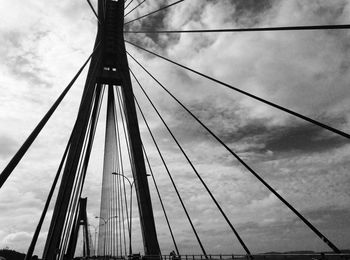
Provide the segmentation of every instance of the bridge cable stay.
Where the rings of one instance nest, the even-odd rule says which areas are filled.
[[[122,219],[123,234],[124,248],[124,254],[127,255],[127,251],[125,229],[125,216],[124,207],[123,194],[123,190],[122,179],[125,179],[120,176],[119,175],[119,180],[120,200],[121,207]]]
[[[60,163],[53,182],[51,187],[46,201],[41,215],[37,226],[28,249],[24,260],[31,260],[33,255],[38,238],[45,218],[52,198],[58,181],[60,176],[61,171],[66,159],[67,155],[70,146],[71,140],[71,136],[64,151],[64,152]]]
[[[66,258],[71,257],[71,256],[72,254],[74,258],[74,251],[76,249],[72,249],[77,245],[73,242],[77,242],[77,234],[75,234],[79,232],[75,232],[78,226],[77,224],[82,213],[81,207],[80,206],[83,205],[79,202],[78,204],[79,206],[77,210],[77,212],[74,217],[71,230],[69,241],[67,244],[67,249],[65,249],[66,253],[66,255],[65,253]],[[71,259],[73,258],[69,258]]]
[[[111,175],[111,173],[109,173],[109,178],[111,179],[108,183],[112,186],[112,190],[111,188],[109,188],[108,209],[108,219],[111,219],[110,220],[107,224],[107,237],[108,239],[106,247],[107,247],[106,254],[107,255],[112,255],[111,251],[112,251],[113,234],[114,232],[112,223],[114,222],[118,223],[120,217],[118,213],[118,196],[119,196],[117,187],[118,187],[116,183],[115,182],[115,176]],[[114,149],[113,151],[112,157],[113,163],[112,170],[115,171],[115,170],[114,160],[116,156],[116,152]],[[116,199],[115,210],[111,207],[115,206],[113,204],[114,199],[112,198],[115,197]],[[112,90],[112,86],[110,86],[109,89],[109,94],[112,93],[111,88]],[[116,188],[115,192],[114,190],[113,190],[114,185]],[[113,135],[115,135],[115,132],[113,128]],[[114,114],[113,116],[113,124],[114,122]],[[115,146],[115,144],[113,141],[113,146]],[[113,140],[114,142],[117,139]],[[113,217],[116,216],[115,218]]]
[[[157,142],[151,130],[144,114],[137,100],[135,98],[135,102],[140,112],[144,122],[145,122],[146,126],[155,146],[161,159],[172,184],[181,204],[183,209],[190,224],[194,234],[201,249],[203,254],[207,259],[209,257],[208,256],[205,250],[196,230],[194,226],[191,218],[187,210],[179,191],[176,185],[165,160],[161,152]]]
[[[118,167],[119,171],[119,174],[121,174],[124,176],[123,156],[122,155],[121,140],[120,136],[118,119],[118,115],[116,106],[117,102],[115,102],[114,111],[115,109],[115,119],[114,119],[116,127],[115,128],[117,133],[117,137],[118,143],[117,141],[119,153],[119,163]],[[126,213],[128,230],[129,234],[129,240],[131,237],[130,222],[128,210],[128,203],[126,197],[126,193],[125,178],[122,178],[123,182],[124,200],[125,207]],[[118,101],[119,103],[119,96],[117,97],[117,95],[115,93],[114,96]],[[129,248],[129,254],[131,254],[132,250],[133,249]],[[131,156],[129,156],[129,158],[130,160]],[[117,87],[116,91],[118,91]],[[119,94],[119,92],[118,92],[118,96]],[[130,244],[129,244],[130,246],[132,245]]]
[[[296,215],[326,244],[336,253],[341,253],[339,249],[314,226],[298,211],[289,203],[273,188],[254,170],[236,153],[231,149],[211,130],[181,102],[150,73],[150,72],[128,53],[129,56],[134,59],[134,61],[140,65],[146,73],[156,81],[158,85],[166,91],[182,108],[186,111],[205,129],[209,132],[211,136],[217,140],[228,152],[232,155],[252,174],[267,188]]]
[[[112,174],[113,179],[114,193],[114,200],[113,205],[115,208],[113,215],[115,215],[119,217],[112,222],[114,224],[112,228],[113,230],[113,241],[112,249],[114,253],[112,254],[117,257],[119,252],[118,247],[118,240],[119,242],[118,236],[119,232],[118,231],[119,224],[118,219],[120,216],[117,211],[118,207],[117,206],[118,198],[117,189],[118,191],[117,178],[118,176]],[[116,152],[117,150],[115,157],[116,164],[114,167],[114,172],[116,172],[120,171],[121,160],[122,152],[120,148],[120,139],[118,131],[116,131]],[[117,117],[117,113],[115,108],[116,104],[115,99],[115,92],[114,94],[115,87],[113,87],[112,90],[112,95],[114,100],[113,103],[113,127],[114,131],[118,128]]]
[[[62,245],[62,250],[64,253],[68,245],[67,245],[72,223],[72,219],[74,219],[74,214],[77,214],[77,207],[78,207],[77,203],[81,195],[83,187],[85,180],[87,168],[89,161],[95,134],[101,107],[103,96],[104,89],[102,86],[102,89],[96,88],[97,91],[95,97],[95,101],[93,106],[92,115],[90,121],[89,131],[86,140],[84,144],[84,148],[85,152],[81,157],[83,158],[80,163],[78,172],[81,172],[76,183],[74,187],[73,197],[71,199],[72,202],[69,207],[69,212],[71,212],[70,219],[66,220],[66,225],[64,228],[65,239]],[[75,254],[72,251],[71,254]]]
[[[117,175],[116,177],[113,173],[118,172],[119,166],[120,165],[119,156],[121,152],[118,148],[119,139],[116,133],[116,154],[113,155],[113,164],[112,183],[112,190],[113,188],[112,195],[113,193],[112,200],[112,216],[117,216],[117,200],[118,198],[116,193],[117,191],[117,186],[116,181]],[[113,219],[112,222],[112,245],[111,243],[112,256],[117,256],[116,252],[117,226],[118,224],[117,219]],[[115,103],[114,101],[113,112],[113,129],[116,129],[115,114]],[[112,88],[113,94],[114,96],[114,88]]]
[[[37,240],[37,237],[39,233],[44,219],[47,211],[47,207],[49,206],[50,201],[52,197],[52,193],[54,192],[55,186],[57,182],[58,178],[58,174],[57,174],[53,184],[52,188],[45,206],[40,220],[36,230],[33,237],[32,242],[28,250],[28,258],[32,254]],[[61,164],[59,168],[59,173],[63,165],[63,158]],[[71,136],[68,143],[70,144],[72,139],[72,134]],[[86,97],[84,94],[82,99],[83,101]],[[66,154],[68,151],[68,149],[66,149]],[[76,127],[76,124],[73,126]]]
[[[104,219],[108,221],[105,224],[105,231],[104,238],[105,236],[104,245],[104,254],[102,255],[106,256],[109,255],[110,239],[110,225],[111,221],[113,221],[111,218],[111,211],[110,207],[111,203],[110,201],[111,191],[110,185],[111,187],[111,177],[108,172],[112,170],[112,169],[102,173],[106,174],[107,182],[108,183],[104,183],[103,187],[106,191],[105,192],[105,200],[104,204],[105,210],[106,211]],[[109,101],[110,88],[107,84],[108,94],[108,98],[107,105],[108,103],[106,122],[106,133],[105,142],[109,143],[114,142],[114,138],[112,141],[107,134],[108,130],[110,126],[108,120],[109,122]],[[110,162],[113,157],[114,150],[111,156],[105,149],[105,157],[109,156],[108,157],[108,162],[109,160]],[[104,164],[106,160],[104,158]]]
[[[119,93],[120,89],[119,92],[117,89],[117,97],[118,95],[119,104],[119,108],[121,113],[121,117],[124,130],[125,138],[127,146],[128,147],[127,137],[126,135],[125,124],[124,119],[125,121],[124,117],[126,117],[125,112],[125,110],[121,108],[124,107],[124,103],[122,97],[121,99],[121,94]],[[128,150],[129,157],[131,160],[130,156],[130,152],[128,148]],[[131,207],[130,209],[130,217],[131,215]],[[131,241],[131,234],[130,232],[130,238],[129,238]],[[130,247],[130,252],[132,252],[132,250]],[[130,223],[130,229],[132,228]],[[160,199],[162,202],[161,198]],[[130,245],[131,247],[131,244]]]
[[[124,10],[128,8],[129,6],[134,0],[131,0],[124,8]],[[125,0],[125,2],[126,2],[126,1]]]
[[[98,88],[95,84],[95,90],[94,94],[93,103],[89,106],[93,108],[90,116],[89,123],[88,134],[85,135],[85,138],[83,151],[87,150],[90,154],[92,146],[97,125],[101,107],[102,103],[103,96],[104,90],[104,86],[101,86],[102,89]],[[79,172],[82,171],[86,174],[87,167],[89,158],[89,156],[85,156],[85,162],[82,161],[83,155],[81,155],[81,156],[78,169]],[[75,190],[77,189],[75,187],[73,194],[76,194]],[[91,126],[93,126],[93,131],[91,131]],[[75,197],[77,198],[81,197],[76,195]]]
[[[78,71],[71,81],[54,103],[32,132],[13,157],[7,165],[0,175],[0,189],[6,181],[12,172],[21,160],[29,148],[41,131],[66,95],[74,84],[77,79],[88,63],[100,45],[98,43],[95,49],[82,66]]]
[[[112,151],[112,172],[108,173],[110,175],[108,175],[110,180],[109,184],[108,203],[108,219],[111,219],[108,223],[108,233],[107,238],[108,236],[107,247],[107,255],[114,256],[113,253],[113,249],[114,233],[114,223],[119,220],[117,219],[120,217],[117,213],[117,208],[114,208],[115,204],[113,203],[118,199],[118,195],[116,192],[115,187],[116,189],[115,180],[115,176],[111,173],[115,171],[115,170],[117,154],[118,153],[116,144],[117,140],[116,135],[114,128],[115,125],[114,120],[115,116],[114,115],[114,111],[113,106],[114,108],[113,86],[109,86],[108,89],[109,90],[108,95],[113,100],[111,106],[111,113],[112,113],[111,117],[112,123],[111,123],[113,131],[113,140],[108,140],[113,142],[114,149]]]
[[[110,205],[110,209],[109,216],[110,220],[109,225],[109,242],[107,243],[108,247],[106,255],[117,256],[117,252],[116,245],[118,242],[118,232],[117,230],[118,226],[118,222],[119,214],[118,216],[117,197],[118,197],[117,192],[116,176],[112,175],[111,178],[111,183],[112,187]]]
[[[337,30],[350,29],[350,24],[339,24],[335,25],[321,25],[299,26],[295,26],[275,27],[271,27],[249,28],[234,28],[214,29],[210,29],[188,30],[156,30],[148,29],[128,31],[122,31],[125,33],[131,34],[133,33],[138,34],[142,33],[153,34],[170,34],[193,33],[219,33],[242,32],[251,32],[274,31],[298,31],[321,30]]]
[[[120,255],[123,255],[122,238],[122,233],[121,218],[121,214],[120,207],[121,209],[120,200],[120,191],[119,187],[120,179],[119,177],[121,176],[116,176],[116,193],[117,199],[116,206],[117,204],[117,209],[116,213],[118,217],[117,220],[117,232],[119,244],[118,244],[120,252]]]
[[[115,114],[116,115],[114,120],[115,124],[115,129],[117,130],[118,146],[120,158],[120,169],[119,174],[121,174],[124,176],[123,160],[122,153],[121,143],[119,130],[118,119],[116,105],[114,106]],[[123,182],[123,190],[124,200],[125,210],[127,222],[128,230],[130,234],[130,228],[128,206],[128,202],[126,196],[126,191],[125,178],[122,178]],[[117,99],[119,103],[119,98],[114,94],[115,99]],[[116,91],[119,91],[117,87]],[[132,156],[128,157],[131,158],[131,157]],[[116,101],[115,104],[117,103]]]
[[[120,115],[123,127],[124,136],[126,144],[127,151],[129,158],[131,170],[133,171],[132,164],[133,166],[131,157],[130,148],[128,141],[128,138],[126,133],[125,118],[125,110],[122,109],[123,105],[122,106],[122,101],[121,94],[118,92],[122,91],[120,89],[116,89],[117,102],[119,107]],[[128,224],[129,223],[128,227],[129,233],[129,254],[132,253],[132,249],[130,241],[131,241],[131,235],[132,223],[131,225],[132,218],[131,220],[132,212],[132,208],[130,204],[130,212],[129,214],[125,214],[130,221],[130,224],[127,219]],[[126,199],[125,178],[121,177],[125,176],[123,171],[119,177],[123,180],[124,194],[124,201],[125,202],[121,201],[122,205],[125,204],[125,206],[127,205],[126,200]],[[123,223],[124,251],[127,252],[125,232],[125,221],[124,219]],[[117,132],[119,132],[119,128],[118,127]],[[127,212],[127,208],[125,207],[126,212]],[[129,195],[132,196],[132,194]]]
[[[68,207],[68,213],[66,216],[63,234],[61,242],[62,246],[64,252],[68,246],[69,240],[69,236],[71,233],[71,229],[75,219],[77,217],[78,213],[78,209],[77,194],[79,189],[79,185],[81,181],[82,176],[81,174],[81,170],[84,156],[82,155],[80,158],[78,165],[78,173],[76,176],[74,185],[72,195],[70,199],[70,203]],[[85,153],[87,146],[87,140],[88,138],[91,125],[91,120],[89,120],[89,124],[87,134],[86,134],[83,146],[83,154]]]
[[[119,179],[119,183],[118,187],[119,191],[119,203],[121,206],[121,211],[123,234],[124,248],[124,252],[126,255],[127,249],[126,245],[125,226],[125,217],[127,218],[128,228],[129,232],[129,224],[126,200],[125,180],[122,176],[118,175],[117,175],[113,177],[115,177]],[[117,150],[119,150],[119,154],[120,156],[122,152],[120,144],[120,137],[119,132],[118,130],[117,132],[117,139],[118,141],[116,145],[117,145]],[[113,96],[115,100],[113,109],[114,109],[116,114],[116,107],[117,99],[113,89]],[[114,120],[115,128],[116,130],[120,128],[116,126],[118,123],[117,120],[117,115],[115,115]],[[125,207],[125,212],[124,209],[124,205]],[[119,175],[121,172],[120,170]]]
[[[123,185],[122,180],[125,179],[121,176],[119,176],[120,178],[120,189],[121,199],[120,197],[122,207],[121,212],[122,210],[122,216],[123,232],[124,250],[124,254],[127,255],[127,247],[126,232],[127,234],[125,223],[126,214],[125,211],[126,210],[123,198],[124,198],[123,189]]]
[[[120,116],[122,123],[123,129],[127,152],[130,164],[131,171],[134,172],[134,171],[131,154],[129,141],[126,128],[126,120],[125,113],[122,112],[125,111],[122,107],[124,107],[124,105],[122,106],[122,100],[121,95],[118,89],[116,91]],[[129,227],[130,232],[129,235],[129,239],[131,242],[132,236],[131,238],[132,230],[132,205],[130,205],[130,211],[129,216],[130,220]],[[129,244],[129,251],[132,252],[132,246],[133,245]],[[122,175],[125,176],[125,171],[122,169],[123,170]],[[132,200],[132,192],[130,195]]]
[[[171,181],[175,191],[178,197],[183,209],[190,224],[195,235],[195,236],[205,258],[209,258],[208,257],[200,239],[196,230],[189,215],[184,203],[175,183],[169,170],[162,154],[154,137],[152,132],[148,126],[148,129],[148,130],[156,147],[165,168]],[[137,101],[134,96],[135,103],[140,111],[143,118],[147,126],[149,125],[148,124],[144,115]],[[120,101],[119,100],[120,111],[122,111],[121,104],[122,104],[122,100],[121,95],[120,96],[118,91],[117,93],[118,97]],[[126,133],[125,128],[125,126],[124,129],[124,133]],[[131,156],[130,159],[131,161]],[[124,122],[123,125],[124,126]]]
[[[129,139],[127,135],[126,122],[126,118],[125,113],[123,113],[124,110],[122,104],[125,105],[123,104],[122,95],[118,92],[120,91],[116,91],[118,98],[118,104],[120,112],[120,116],[122,121],[124,136],[126,143],[129,160],[131,162],[132,160],[131,154],[131,150],[129,142]],[[133,166],[131,163],[130,167],[131,167],[131,171],[134,171]]]
[[[118,186],[116,184],[116,176],[115,176],[111,174],[111,180],[112,188],[110,191],[110,216],[111,220],[109,223],[110,234],[109,237],[110,238],[109,245],[109,255],[114,256],[114,249],[113,251],[114,244],[113,244],[115,236],[115,231],[114,227],[116,223],[120,218],[120,214],[117,213],[117,208],[115,207],[117,202],[119,198],[118,190]],[[113,158],[113,162],[115,162],[116,156],[114,153]],[[113,173],[115,170],[115,163],[113,163]],[[114,219],[113,216],[118,216]],[[114,115],[113,117],[113,124],[114,122]],[[116,144],[115,142],[115,146],[117,147]]]
[[[56,187],[58,181],[64,164],[67,157],[67,154],[70,146],[72,135],[73,134],[71,134],[68,142],[64,152],[60,163],[53,182],[46,201],[38,224],[34,233],[29,247],[25,256],[25,260],[30,260],[33,255],[34,250],[42,227],[42,225],[46,216],[48,209]]]
[[[119,228],[119,241],[120,251],[120,255],[123,255],[123,251],[122,228],[121,208],[120,197],[120,176],[117,176],[117,193],[118,201],[117,199],[118,211],[118,219],[117,217]]]
[[[132,9],[127,13],[123,16],[125,17],[131,13],[143,4],[146,0],[144,0],[141,2]]]
[[[118,199],[117,188],[116,184],[115,183],[115,176],[110,173],[111,183],[112,188],[110,189],[109,210],[109,215],[111,219],[109,223],[109,241],[108,245],[109,245],[108,255],[114,256],[113,244],[115,235],[115,231],[114,226],[120,217],[119,215],[115,213],[116,208],[114,208]],[[114,172],[116,168],[117,148],[117,143],[112,144],[116,147],[113,151],[112,160],[113,164],[112,168],[113,172]],[[114,109],[112,108],[113,112],[112,114],[113,116],[113,134],[116,136],[116,134],[114,128]],[[113,93],[113,88],[114,87],[110,86],[112,97],[114,100]],[[117,218],[113,218],[113,216],[117,216]],[[114,107],[114,102],[113,100],[113,105],[112,107]],[[118,142],[117,138],[114,139]]]
[[[111,244],[114,239],[115,235],[114,236],[115,231],[113,227],[118,223],[115,218],[118,217],[117,210],[117,205],[112,202],[117,200],[113,198],[117,196],[114,192],[113,188],[115,184],[113,172],[115,171],[117,155],[117,141],[114,124],[114,106],[113,87],[108,85],[107,113],[106,118],[105,140],[104,157],[103,175],[102,188],[101,198],[100,221],[103,221],[104,229],[99,231],[99,243],[98,247],[99,251],[103,250],[103,255],[110,255],[112,248]]]
[[[90,138],[91,141],[89,142],[88,149],[89,155],[85,158],[89,158],[86,160],[89,160],[94,138],[96,131],[97,126],[100,114],[102,104],[105,88],[104,86],[100,86],[102,87],[101,94],[98,95],[100,96],[98,99],[97,111],[93,113],[97,116],[94,116],[92,120],[92,124],[94,125],[93,131],[93,135]],[[87,171],[88,162],[85,162],[84,164],[83,179],[82,184],[83,182],[84,184]],[[81,197],[82,189],[82,187],[81,186],[79,197]]]
[[[119,202],[121,206],[121,223],[123,239],[124,250],[124,254],[127,255],[126,237],[125,232],[125,222],[124,205],[123,200],[122,179],[123,179],[120,175],[118,176],[119,180],[119,186],[120,202]]]
[[[70,204],[67,211],[71,214],[68,214],[65,222],[66,224],[63,234],[65,234],[66,238],[63,248],[67,248],[68,238],[70,234],[72,224],[73,224],[74,217],[77,213],[77,209],[80,196],[81,195],[82,185],[84,181],[90,152],[88,151],[91,150],[94,137],[94,128],[96,128],[97,122],[97,118],[99,111],[99,103],[101,98],[100,91],[96,89],[93,100],[94,100],[92,105],[93,109],[91,111],[91,117],[90,115],[88,130],[86,134],[85,139],[83,146],[83,151],[79,161],[78,172],[73,188],[72,196],[70,200]]]
[[[162,197],[161,196],[156,180],[150,163],[149,158],[147,154],[146,150],[143,144],[142,145],[143,149],[145,158],[151,175],[156,191],[165,217],[169,231],[170,231],[170,233],[177,255],[181,255],[178,249],[177,243],[176,243],[172,228],[171,227],[165,208]]]
[[[121,95],[122,96],[119,92],[120,91],[116,91],[118,99],[118,104],[123,127],[124,137],[126,144],[128,156],[130,162],[132,161],[131,152],[130,144],[129,143],[129,139],[127,135],[126,124],[126,120],[125,113],[123,113],[124,109],[122,107],[124,106],[120,105],[123,103],[122,99]],[[131,167],[131,171],[134,171],[132,164],[129,166]]]
[[[274,103],[244,91],[238,88],[232,86],[219,80],[204,74],[200,72],[178,63],[147,49],[126,40],[124,41],[144,51],[152,54],[160,58],[192,72],[203,77],[228,88],[252,98],[273,107],[285,112],[296,117],[300,118],[313,124],[328,130],[334,133],[344,137],[350,140],[350,134],[344,132],[338,129],[332,127],[309,117],[303,115],[296,112]]]
[[[87,0],[87,2],[89,5],[92,11],[96,17],[99,24],[101,24],[100,20],[99,19],[98,15],[95,10],[93,6],[94,5],[92,5],[90,0]]]
[[[177,1],[171,4],[165,6],[157,10],[156,10],[144,15],[129,21],[123,24],[126,25],[133,22],[144,18],[154,14],[158,12],[162,11],[178,4],[186,0],[180,0],[178,1]]]
[[[78,172],[77,179],[73,191],[71,201],[68,212],[71,212],[71,214],[67,216],[66,226],[64,228],[64,233],[63,237],[65,237],[62,248],[64,253],[68,246],[69,236],[70,236],[74,218],[78,212],[77,213],[79,199],[80,199],[86,175],[93,143],[96,131],[98,120],[100,113],[102,102],[104,89],[102,86],[102,89],[96,88],[95,99],[94,97],[95,102],[91,105],[93,106],[90,120],[89,125],[89,130],[86,135],[86,138],[84,143],[83,154],[82,154]],[[72,251],[71,254],[75,254]]]
[[[112,237],[112,224],[114,220],[113,218],[113,214],[114,212],[112,208],[112,204],[114,194],[113,193],[113,180],[114,176],[110,173],[108,174],[109,182],[107,197],[107,217],[111,221],[107,222],[107,232],[106,251],[106,255],[111,255]],[[113,148],[112,152],[113,152],[111,156],[112,164],[112,169],[110,170],[114,171],[114,165],[115,151]],[[112,86],[108,86],[108,98],[110,98],[109,95],[110,95]],[[113,146],[114,144],[115,139],[111,140],[107,140],[110,142],[113,141]],[[114,118],[113,113],[112,111],[112,118]]]
[[[115,188],[116,195],[115,193],[115,195],[116,199],[114,203],[115,208],[115,212],[114,214],[119,217],[115,220],[115,225],[114,229],[115,235],[115,242],[114,244],[116,256],[119,256],[119,232],[120,234],[119,230],[120,224],[119,226],[118,218],[120,218],[120,216],[118,213],[118,193],[117,195],[118,189],[118,183],[117,185],[118,180],[118,176],[113,175],[114,180],[113,181]],[[118,159],[118,164],[116,168],[117,169],[116,172],[119,171],[120,167],[120,162]],[[119,150],[118,146],[117,145],[118,154],[119,154],[123,151]],[[117,137],[118,143],[120,142],[117,134]],[[113,110],[115,107],[114,105]]]
[[[70,210],[67,211],[71,213],[70,217],[74,220],[72,221],[75,221],[75,219],[77,216],[74,211],[78,209],[72,210],[72,208],[73,204],[71,203],[69,207],[70,207]],[[64,233],[65,234],[62,239],[63,239],[66,234],[66,240],[68,240],[68,236],[72,234],[71,231],[71,230],[70,228],[67,232],[67,226],[65,226]],[[72,193],[74,194],[77,192],[75,191]],[[71,225],[72,225],[72,222],[68,223]],[[75,199],[71,199],[72,201]],[[68,245],[67,243],[66,245]],[[68,241],[67,242],[68,244]]]
[[[113,230],[112,235],[112,240],[113,238],[112,245],[112,249],[113,253],[112,254],[113,256],[117,256],[116,251],[117,234],[118,234],[117,230],[118,224],[117,219],[113,219],[113,223],[112,230]],[[113,215],[117,215],[117,193],[116,195],[117,190],[117,186],[116,182],[117,176],[113,175],[112,177],[113,179],[112,183],[114,191],[113,192],[114,196],[112,197],[114,198],[112,204],[113,204],[112,208],[114,209],[113,211]],[[117,171],[116,169],[119,167],[119,159],[117,165],[115,165],[114,170]],[[119,150],[117,154],[121,153],[120,152]],[[115,159],[118,159],[119,155],[118,157]],[[117,142],[119,142],[118,140]],[[118,150],[118,147],[117,148]]]
[[[115,201],[114,203],[115,209],[114,213],[116,217],[117,216],[114,220],[115,225],[114,228],[113,232],[115,233],[114,237],[115,241],[114,248],[115,246],[116,255],[116,256],[121,255],[122,255],[122,251],[120,248],[120,240],[121,242],[120,235],[120,216],[121,218],[119,211],[120,211],[119,196],[119,181],[118,176],[113,176],[113,183],[115,187]],[[117,248],[119,249],[116,250],[116,247]],[[120,255],[119,253],[120,251]]]
[[[115,213],[114,214],[116,207],[115,209],[115,204],[117,199],[116,192],[115,177],[111,172],[111,184],[112,188],[110,190],[110,216],[113,217]],[[110,237],[110,254],[108,255],[115,256],[114,250],[115,232],[115,228],[114,228],[116,223],[114,218],[112,218],[110,222],[110,230],[111,228]],[[114,173],[116,170],[116,159],[118,158],[117,155],[118,152],[112,154],[112,167]],[[113,115],[113,130],[114,128],[114,114]],[[114,109],[113,112],[114,113]]]
[[[124,213],[124,205],[127,213],[126,200],[126,194],[125,179],[124,170],[121,170],[117,176],[116,176],[118,180],[119,184],[118,183],[118,188],[120,196],[119,200],[119,204],[121,208],[121,215],[120,215],[122,218],[120,224],[120,243],[121,253],[124,245],[124,253],[127,254],[126,238],[125,231],[125,216],[127,216],[128,229],[129,233],[129,240],[130,238],[130,227],[129,220],[128,218],[129,214]],[[119,105],[120,107],[119,95],[119,91],[117,86],[116,93],[115,97],[116,101],[115,103]],[[119,139],[119,142],[122,142],[120,140],[119,127],[117,127],[117,135]],[[119,143],[119,147],[120,151],[121,151],[121,147],[120,143]],[[131,154],[129,157],[130,161],[131,159]],[[131,160],[130,162],[130,166],[132,164]],[[116,109],[117,105],[116,104],[115,109]],[[116,116],[116,120],[118,119]],[[125,132],[125,136],[126,138],[126,134]],[[131,251],[130,249],[129,247],[129,251]],[[120,113],[122,114],[121,110]],[[120,153],[121,156],[121,152]]]
[[[100,255],[101,245],[102,242],[102,254],[105,255],[106,253],[106,239],[108,235],[108,226],[106,222],[109,218],[108,197],[109,190],[107,184],[110,183],[109,178],[106,173],[107,169],[106,171],[107,164],[105,162],[108,154],[112,152],[108,151],[106,150],[112,148],[109,146],[107,147],[107,135],[111,133],[109,121],[110,115],[110,106],[109,89],[107,86],[107,113],[105,121],[105,136],[104,157],[102,179],[101,199],[100,208],[100,215],[94,218],[99,218],[99,225],[104,227],[101,229],[99,229],[98,250]],[[101,86],[106,87],[102,83]],[[100,236],[103,234],[103,237]]]
[[[119,253],[119,246],[120,236],[119,238],[120,230],[120,215],[118,211],[119,210],[119,206],[118,181],[118,176],[113,176],[113,183],[115,187],[115,198],[116,198],[114,206],[115,206],[115,210],[113,214],[116,216],[117,216],[114,221],[115,221],[115,228],[113,232],[115,232],[116,247],[118,247],[118,252],[117,256]]]
[[[61,260],[64,256],[66,251],[68,250],[70,241],[70,235],[73,228],[74,228],[73,225],[79,213],[79,204],[77,200],[77,194],[79,189],[80,183],[82,176],[81,177],[81,172],[82,158],[79,163],[78,169],[78,173],[76,176],[75,183],[74,183],[72,195],[70,199],[68,208],[68,212],[66,215],[64,224],[63,229],[63,234],[61,237],[61,244],[60,248],[62,249],[60,253],[60,258]],[[87,143],[85,140],[83,148],[83,151],[86,150]]]
[[[248,248],[234,227],[231,222],[226,215],[222,208],[205,182],[198,172],[194,165],[173,133],[164,119],[161,115],[159,111],[156,107],[153,102],[148,95],[131,69],[130,70],[130,71],[137,83],[155,111],[170,135],[185,158],[200,181],[207,192],[225,220],[226,222],[229,226],[241,245],[244,249],[248,256],[251,256],[250,250]]]
[[[76,75],[60,96],[35,129],[22,146],[15,156],[22,152],[23,152],[22,157],[24,153],[25,154],[30,145],[35,139],[38,134],[42,129],[46,123],[60,103],[66,94],[72,86],[95,52],[99,44],[97,44],[95,50],[80,69]],[[33,236],[29,247],[26,255],[26,259],[30,259],[34,251],[39,234],[49,206],[51,200],[58,180],[64,163],[68,153],[70,144],[72,139],[72,134],[69,140],[58,170],[55,177],[45,204],[44,208]],[[28,142],[30,142],[27,148],[23,149]],[[21,158],[21,156],[17,162],[18,163]],[[15,164],[11,172],[15,168]],[[83,97],[84,100],[84,94]]]
[[[177,255],[180,255],[177,244],[174,237],[172,229],[170,225],[170,224],[161,196],[156,180],[154,176],[153,171],[150,164],[149,159],[146,152],[144,145],[142,144],[143,151],[150,171],[153,182],[155,186],[158,197],[159,198],[162,209],[163,212],[170,232],[175,249],[177,253]],[[123,103],[122,99],[120,97],[119,91],[117,92],[119,101],[121,104],[120,108],[124,106]],[[125,117],[125,110],[122,112],[124,112],[123,114]],[[123,122],[124,124],[124,121]],[[131,250],[130,251],[131,253]]]

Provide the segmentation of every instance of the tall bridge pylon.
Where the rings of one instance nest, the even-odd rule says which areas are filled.
[[[62,179],[44,251],[43,258],[49,260],[57,259],[57,254],[64,243],[62,239],[65,235],[66,230],[70,230],[67,226],[67,221],[73,213],[69,211],[72,203],[77,199],[74,190],[76,181],[80,183],[78,189],[82,189],[86,172],[78,176],[79,162],[83,157],[83,165],[82,170],[86,171],[90,153],[84,146],[87,137],[87,147],[91,146],[93,139],[90,135],[94,132],[93,126],[96,122],[97,112],[101,98],[101,91],[103,87],[113,88],[117,86],[121,86],[121,91],[124,102],[124,107],[129,138],[132,165],[139,210],[145,255],[159,255],[160,251],[157,238],[151,202],[144,159],[133,94],[123,37],[124,15],[124,1],[98,0],[98,17],[100,22],[98,29],[95,45],[96,52],[92,58],[77,119],[71,137],[68,152],[66,156]],[[107,128],[113,124],[111,120],[107,120]],[[114,145],[107,142],[106,145]]]

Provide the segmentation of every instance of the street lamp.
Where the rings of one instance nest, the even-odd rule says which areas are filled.
[[[106,244],[107,228],[107,224],[109,220],[113,218],[117,218],[118,216],[109,217],[107,220],[102,217],[96,216],[95,217],[96,219],[100,219],[104,221],[105,229],[104,240],[104,244],[103,249],[104,247],[104,259],[106,256]]]
[[[132,181],[130,181],[130,179],[124,175],[119,173],[113,172],[111,173],[114,175],[116,175],[121,176],[127,180],[130,186],[130,206],[129,229],[129,254],[131,257],[132,251],[131,239],[132,227],[132,189],[134,184],[134,180]]]

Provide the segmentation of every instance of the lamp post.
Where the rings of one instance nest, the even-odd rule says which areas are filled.
[[[104,241],[104,247],[103,245],[104,251],[104,259],[106,256],[106,244],[107,228],[107,224],[109,220],[113,218],[117,218],[117,216],[109,217],[107,220],[102,217],[96,216],[95,217],[96,219],[100,219],[104,221],[105,228]]]
[[[114,172],[111,174],[121,176],[127,180],[130,186],[130,206],[129,229],[129,254],[131,257],[132,251],[132,246],[131,242],[132,232],[132,191],[134,184],[134,180],[132,181],[130,181],[130,179],[124,175],[119,173]]]

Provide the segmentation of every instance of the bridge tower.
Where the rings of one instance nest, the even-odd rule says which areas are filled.
[[[60,186],[44,250],[43,259],[50,260],[56,260],[61,252],[62,239],[64,232],[66,222],[72,213],[69,209],[74,193],[74,187],[79,169],[79,160],[83,157],[86,168],[89,160],[90,153],[84,152],[84,141],[91,132],[91,121],[96,120],[96,107],[97,101],[100,97],[103,85],[109,89],[120,86],[123,100],[131,154],[131,158],[141,225],[145,255],[160,255],[160,250],[157,238],[152,207],[141,141],[133,92],[124,42],[123,30],[124,22],[124,1],[98,0],[98,18],[99,22],[95,45],[95,51],[91,61],[79,110],[76,122],[72,132]]]

